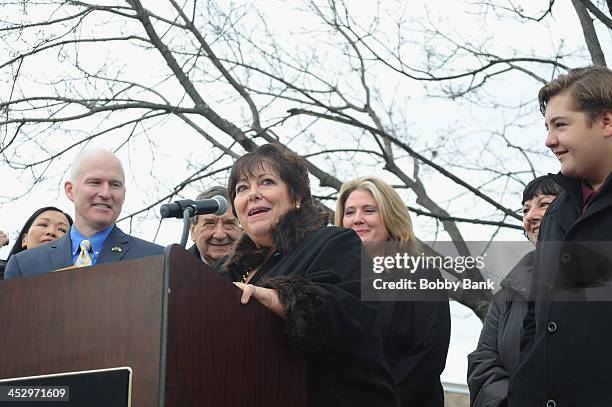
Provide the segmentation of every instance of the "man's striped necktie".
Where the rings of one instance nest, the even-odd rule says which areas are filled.
[[[93,265],[91,254],[91,241],[85,239],[80,242],[80,252],[74,264],[77,267],[84,267]]]

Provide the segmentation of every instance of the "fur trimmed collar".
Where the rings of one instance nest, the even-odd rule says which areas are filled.
[[[312,204],[308,204],[299,209],[295,209],[291,210],[281,217],[278,224],[273,228],[273,242],[277,252],[286,253],[292,253],[306,237],[310,233],[327,224],[327,215]],[[233,250],[225,264],[224,271],[234,270],[241,273],[245,271],[254,269],[259,267],[273,251],[271,248],[259,248],[245,232],[241,237],[236,243]]]

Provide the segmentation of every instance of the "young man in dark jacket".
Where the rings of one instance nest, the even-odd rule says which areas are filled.
[[[570,70],[542,88],[539,94],[540,105],[548,132],[545,145],[559,158],[562,173],[551,176],[564,190],[550,206],[542,221],[536,253],[531,302],[524,322],[519,366],[511,379],[509,393],[509,405],[519,407],[542,406],[553,407],[612,406],[612,286],[612,71],[605,67],[589,67]]]

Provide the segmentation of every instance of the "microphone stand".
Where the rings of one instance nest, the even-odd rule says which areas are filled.
[[[186,249],[186,245],[189,233],[190,219],[194,210],[193,206],[189,206],[184,209],[183,214],[183,228],[181,240],[180,245]]]

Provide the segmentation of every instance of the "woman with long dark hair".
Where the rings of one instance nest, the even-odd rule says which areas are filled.
[[[73,222],[72,218],[68,214],[57,208],[52,206],[37,209],[27,220],[21,230],[8,256],[7,261],[12,256],[25,250],[47,243],[65,235],[69,230]],[[4,275],[4,269],[5,263],[0,266],[0,280]]]

